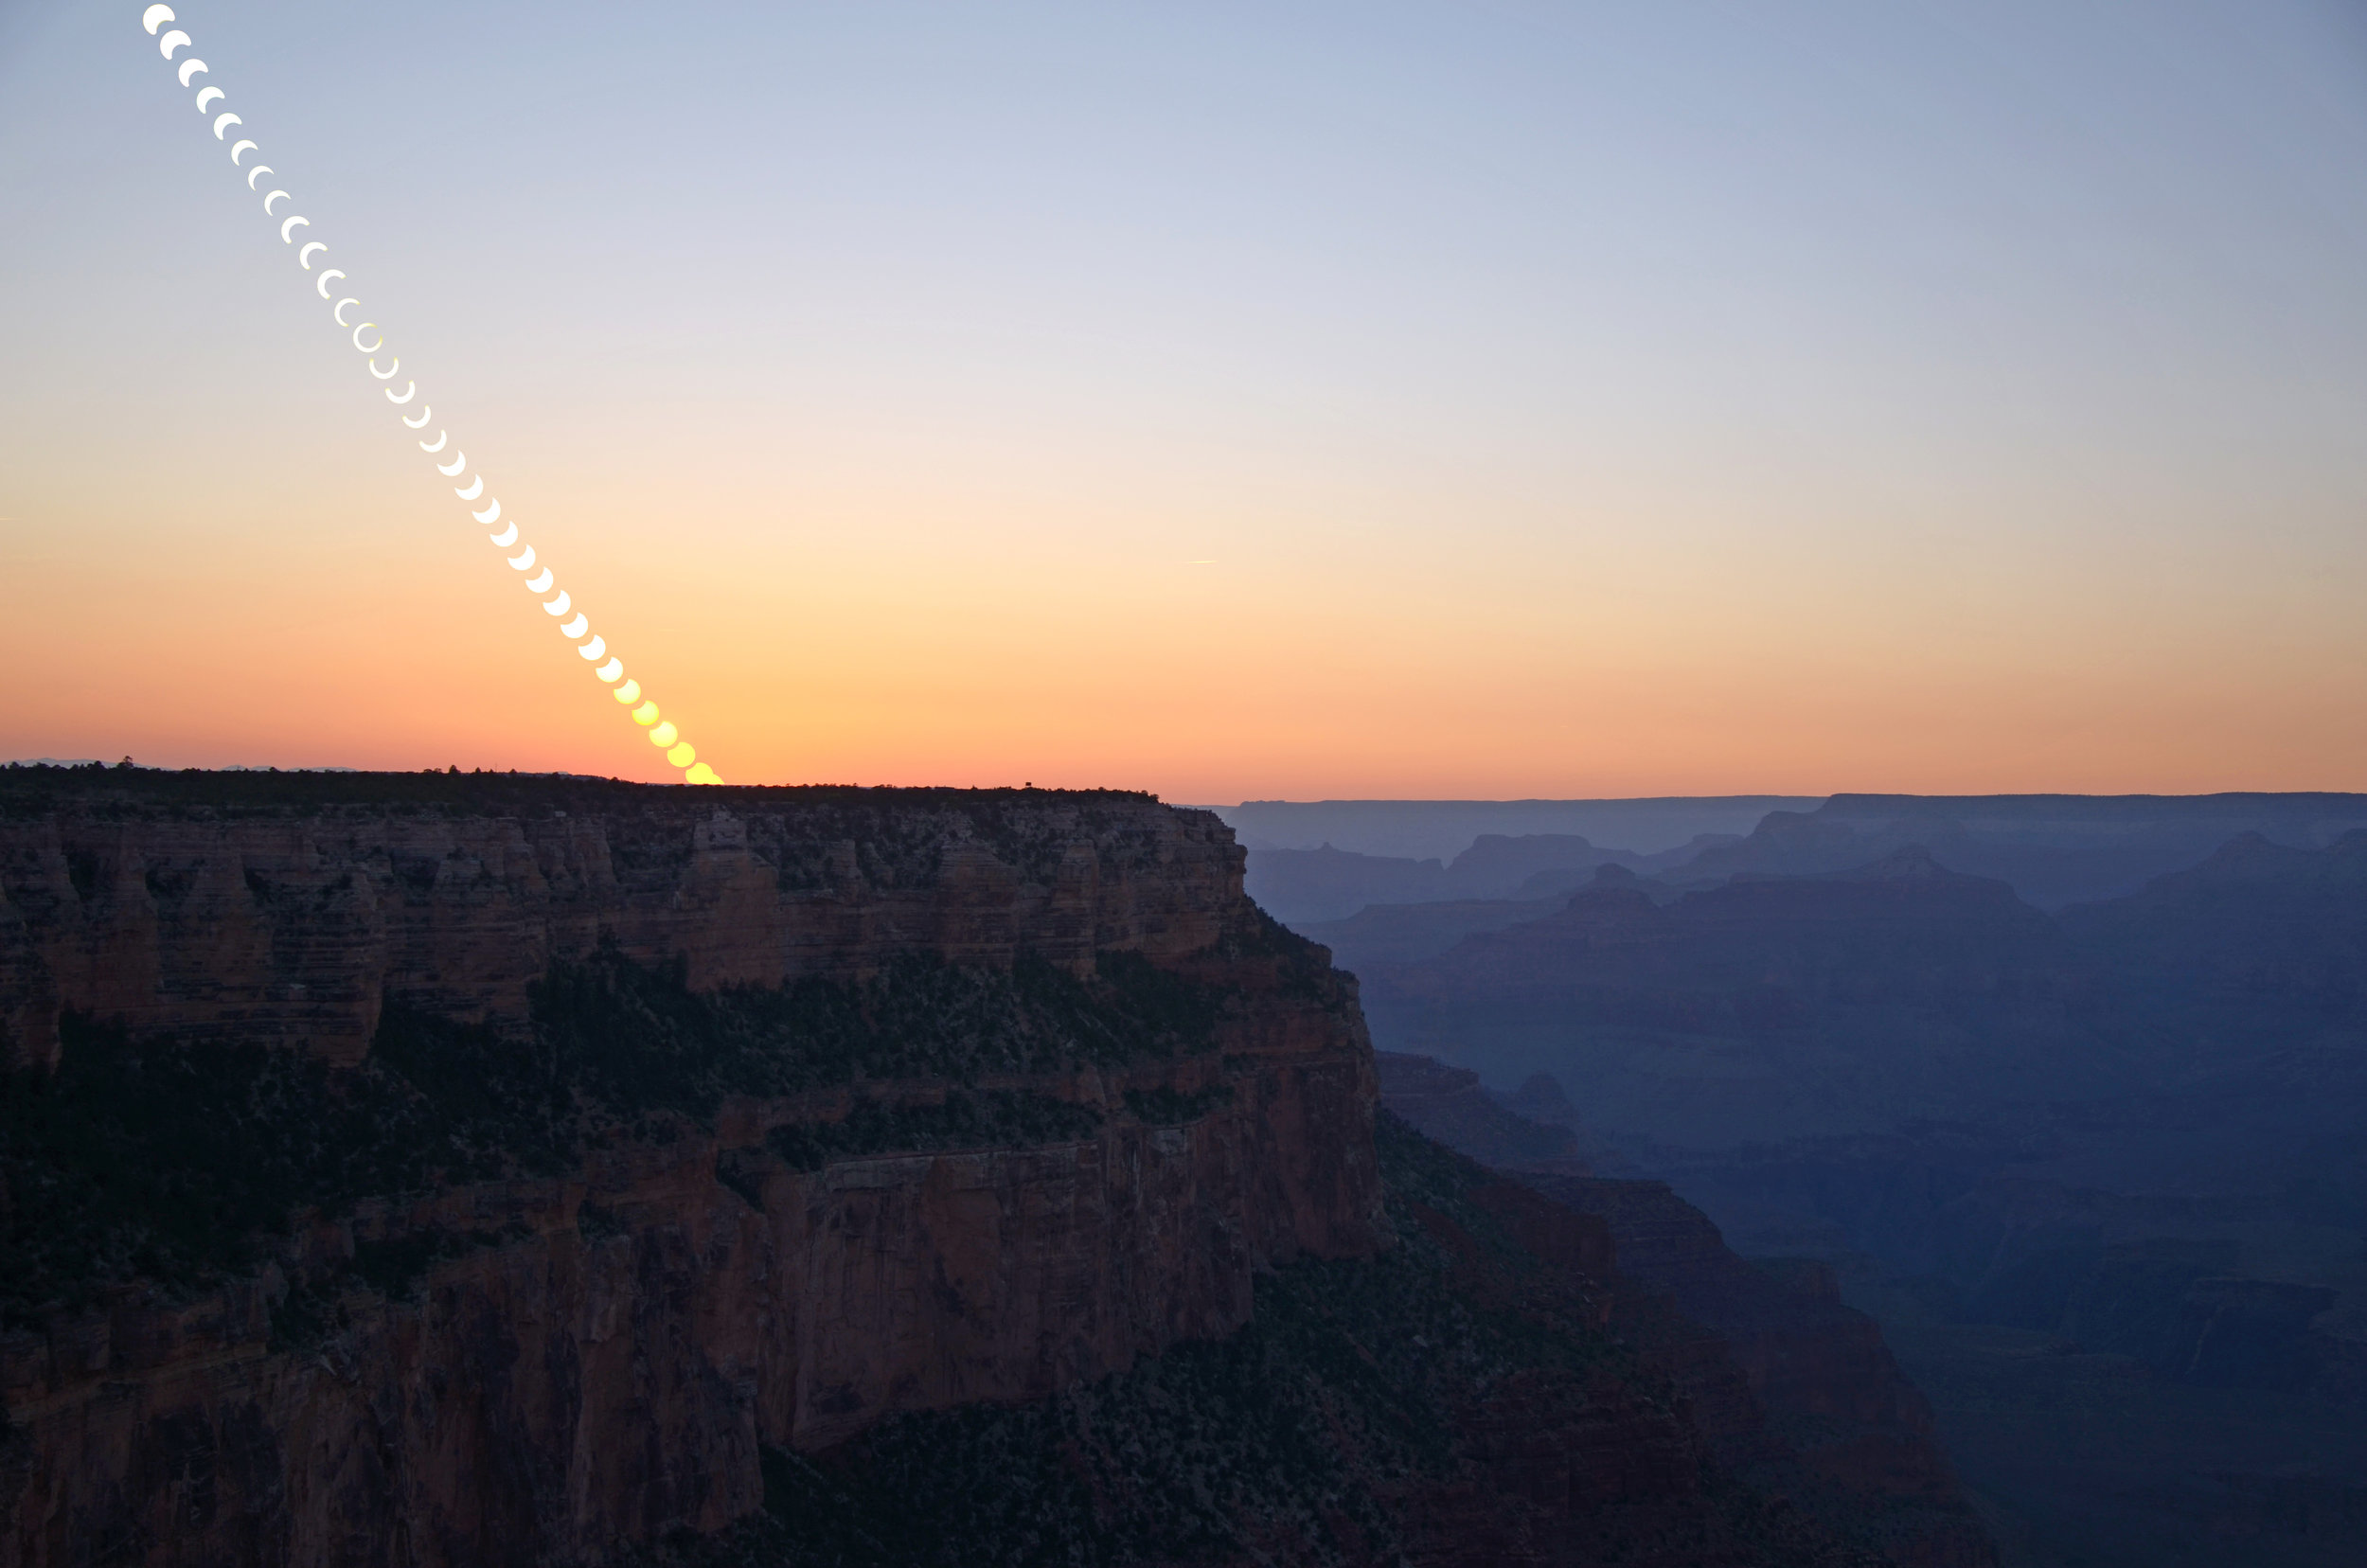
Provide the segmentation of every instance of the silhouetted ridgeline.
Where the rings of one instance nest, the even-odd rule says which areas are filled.
[[[507,775],[187,775],[0,770],[0,1010],[13,1064],[0,1085],[0,1564],[622,1560],[635,1554],[753,1562],[1414,1562],[1867,1563],[1859,1521],[1801,1510],[1738,1475],[1668,1373],[1605,1314],[1619,1292],[1601,1226],[1376,1120],[1374,1067],[1352,982],[1242,897],[1240,852],[1215,818],[1128,793],[655,788]]]
[[[1682,868],[1683,879],[1699,882],[1743,872],[1804,875],[1848,870],[1913,845],[1950,870],[2008,882],[2024,900],[2043,909],[2127,895],[2155,877],[2192,865],[2234,838],[2251,832],[2294,847],[2321,848],[2352,829],[2367,828],[2367,794],[2333,793],[2233,793],[2192,796],[1990,795],[1986,796],[1836,795],[1811,812],[1771,811],[1742,843],[1708,849]]]
[[[1844,797],[1651,880],[1609,867],[1557,909],[1496,922],[1481,907],[1373,909],[1335,925],[1383,1047],[1434,1053],[1510,1086],[1589,1158],[1666,1181],[1748,1253],[1829,1259],[1933,1399],[1950,1451],[2043,1562],[2350,1562],[2367,1545],[2367,831],[2347,829],[2360,796],[2220,796],[2189,801],[2026,799],[1926,802]],[[2136,890],[2045,911],[2015,889],[2111,886],[2151,865]],[[1985,858],[2018,882],[1951,868]]]
[[[1577,835],[1614,849],[1648,854],[1684,845],[1701,835],[1744,834],[1772,811],[1811,811],[1820,803],[1815,797],[1751,796],[1486,801],[1396,800],[1255,801],[1213,809],[1255,853],[1269,849],[1312,849],[1327,844],[1346,852],[1380,858],[1451,861],[1478,838]]]
[[[1519,836],[1482,835],[1449,863],[1372,856],[1346,852],[1326,846],[1313,849],[1259,849],[1251,852],[1246,885],[1252,897],[1277,918],[1291,925],[1344,918],[1371,906],[1507,900],[1531,900],[1563,896],[1584,884],[1593,869],[1609,864],[1647,872],[1686,864],[1712,848],[1739,842],[1734,835],[1701,835],[1678,847],[1651,854],[1602,848],[1578,835],[1539,834]]]
[[[1441,953],[1462,935],[1550,914],[1601,864],[1621,865],[1672,891],[1718,885],[1735,874],[1812,875],[1847,871],[1913,846],[1947,869],[2002,881],[2040,909],[2123,896],[2155,876],[2187,868],[2232,839],[2250,833],[2288,847],[2320,848],[2367,823],[2367,795],[2336,793],[2231,793],[2206,796],[1949,796],[1836,795],[1822,804],[1768,800],[1769,811],[1737,821],[1735,800],[1506,803],[1487,814],[1464,802],[1270,803],[1226,810],[1250,845],[1248,890],[1279,919],[1324,941],[1338,939],[1390,964]],[[1664,835],[1612,847],[1566,831],[1473,832],[1474,823],[1619,820],[1623,807],[1633,826],[1658,820]],[[1325,824],[1351,832],[1369,818],[1374,825],[1357,846],[1259,841],[1256,823]],[[1392,835],[1451,846],[1427,860],[1378,852],[1368,845]],[[1537,815],[1530,808],[1570,809],[1576,816]],[[1371,929],[1350,929],[1359,912],[1369,912]]]

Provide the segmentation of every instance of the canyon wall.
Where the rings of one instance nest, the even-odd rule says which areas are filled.
[[[0,1012],[27,1095],[91,1018],[142,1038],[262,1042],[359,1071],[389,1002],[528,1038],[531,985],[554,964],[603,951],[682,968],[692,994],[820,975],[863,980],[913,954],[992,970],[1035,955],[1086,979],[1110,953],[1130,953],[1228,1000],[1191,1054],[951,1081],[868,1082],[725,1104],[706,1121],[614,1132],[561,1174],[449,1184],[304,1215],[265,1268],[193,1289],[118,1279],[86,1304],[0,1329],[0,1564],[241,1562],[429,1564],[598,1559],[615,1541],[716,1528],[759,1506],[759,1446],[823,1450],[899,1412],[1039,1397],[1248,1321],[1255,1272],[1296,1258],[1366,1256],[1382,1244],[1371,1057],[1349,982],[1242,898],[1240,852],[1214,817],[1117,793],[668,789],[485,775],[117,775],[0,776]],[[798,1162],[767,1135],[845,1117],[856,1096],[923,1108],[958,1093],[1021,1093],[1089,1113],[1094,1131],[1033,1143]]]
[[[1625,1327],[1635,1343],[1649,1347],[1690,1397],[1702,1434],[1731,1465],[1862,1529],[1902,1568],[1989,1568],[1997,1560],[1937,1440],[1931,1406],[1900,1370],[1874,1320],[1842,1303],[1829,1268],[1807,1260],[1754,1263],[1735,1255],[1708,1218],[1661,1182],[1605,1179],[1590,1174],[1568,1128],[1527,1120],[1489,1096],[1475,1073],[1421,1056],[1377,1053],[1382,1105],[1415,1128],[1501,1170],[1508,1181],[1603,1227],[1609,1264],[1593,1272],[1658,1299]]]
[[[468,1017],[523,1017],[526,987],[550,965],[611,939],[635,957],[686,956],[693,988],[868,972],[903,953],[1006,967],[1023,949],[1077,970],[1105,951],[1138,951],[1163,963],[1206,948],[1243,912],[1242,854],[1217,818],[1123,793],[715,789],[685,793],[588,780],[506,775],[176,775],[0,770],[0,1027],[21,1061],[52,1060],[62,1010],[123,1020],[133,1027],[297,1044],[343,1062],[363,1058],[388,996]]]

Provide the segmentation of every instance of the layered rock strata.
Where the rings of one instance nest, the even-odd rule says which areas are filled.
[[[362,1060],[387,997],[466,1018],[524,1016],[526,988],[551,965],[612,940],[634,957],[685,956],[693,988],[871,972],[899,953],[1007,967],[1023,950],[1082,971],[1104,951],[1137,951],[1163,964],[1207,948],[1244,909],[1241,852],[1213,813],[1168,810],[1139,794],[831,789],[667,791],[601,781],[488,775],[231,775],[0,769],[0,1029],[20,1061],[53,1060],[62,1011],[119,1019],[135,1028],[297,1044],[341,1062]]]
[[[554,963],[596,953],[682,966],[692,994],[821,974],[861,979],[912,954],[992,970],[1035,954],[1080,976],[1126,953],[1228,1000],[1191,1055],[973,1081],[1090,1111],[1096,1131],[1042,1143],[842,1157],[804,1169],[769,1134],[846,1114],[858,1087],[725,1104],[709,1119],[595,1144],[562,1174],[449,1185],[307,1215],[261,1272],[187,1292],[122,1281],[91,1306],[0,1332],[0,1565],[98,1561],[428,1564],[587,1559],[674,1528],[712,1531],[760,1504],[759,1448],[824,1449],[899,1411],[1040,1397],[1247,1321],[1255,1272],[1298,1257],[1364,1256],[1381,1244],[1370,1056],[1351,987],[1241,897],[1241,853],[1214,817],[1113,793],[641,789],[579,781],[336,777],[270,783],[260,803],[220,777],[0,779],[0,998],[25,1085],[59,1060],[62,1016],[112,1021],[135,1035],[259,1042],[348,1065],[365,1060],[385,1002],[526,1034],[531,985]],[[345,1264],[409,1245],[418,1266],[375,1287]],[[927,1106],[953,1084],[864,1082],[865,1100]]]

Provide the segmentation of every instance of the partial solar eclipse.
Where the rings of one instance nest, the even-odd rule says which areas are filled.
[[[645,699],[639,682],[626,679],[624,662],[611,654],[603,637],[592,634],[588,616],[563,589],[554,595],[555,574],[546,563],[525,585],[553,618],[567,617],[558,628],[623,705],[689,784],[721,784],[721,779],[669,722],[661,722],[656,703]],[[401,368],[401,358],[389,353],[389,365],[381,370],[375,359],[388,346],[385,332],[370,320],[349,327],[345,311],[362,304],[355,296],[341,296],[331,305],[331,319],[340,330],[349,330],[351,347],[363,355],[372,379],[388,383]],[[231,127],[245,123],[237,112],[213,113],[230,95],[211,80],[210,65],[193,54],[172,66],[180,87],[186,90],[200,74],[210,80],[194,97],[200,116],[211,115],[211,134],[220,142]],[[171,6],[152,3],[140,15],[144,31],[157,41],[161,57],[170,63],[177,50],[194,47],[189,33],[175,27],[159,35],[159,29],[176,19]],[[278,214],[277,204],[294,202],[291,192],[275,187],[260,198],[267,221],[276,223],[282,243],[294,245],[296,227],[311,228],[311,220],[298,213]],[[241,137],[227,149],[234,169],[241,171],[250,193],[273,168],[259,161],[249,169],[242,165],[245,153],[261,151],[257,141]],[[308,239],[295,253],[300,269],[311,274],[314,257],[329,248],[325,241]],[[402,409],[418,394],[416,380],[407,380],[400,393],[389,384],[383,388],[389,402]],[[485,496],[487,481],[479,472],[453,493],[466,504]],[[504,518],[499,498],[487,498],[485,506],[470,514],[489,528]],[[455,449],[451,463],[434,463],[436,472],[450,480],[469,471],[466,454]],[[520,542],[519,526],[514,519],[488,540],[504,551]],[[537,550],[528,543],[507,562],[521,573],[535,571]],[[347,277],[342,269],[322,269],[314,282],[320,299],[330,299],[329,280]],[[427,427],[433,410],[423,403],[415,415],[402,414],[400,423],[414,432]],[[433,442],[419,440],[419,450],[433,458],[446,450],[450,433],[440,429]]]

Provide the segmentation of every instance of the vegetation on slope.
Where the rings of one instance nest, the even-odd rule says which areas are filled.
[[[720,1568],[953,1568],[1201,1562],[1322,1564],[1490,1560],[1491,1542],[1542,1542],[1546,1560],[1680,1563],[1844,1564],[1869,1560],[1836,1545],[1794,1511],[1707,1472],[1669,1396],[1602,1327],[1596,1302],[1520,1243],[1470,1193],[1497,1179],[1382,1113],[1377,1135],[1400,1244],[1375,1259],[1299,1262],[1259,1281],[1252,1325],[1221,1342],[1188,1344],[1047,1401],[901,1416],[826,1455],[766,1454],[767,1509],[720,1539],[679,1538],[651,1551],[650,1560]],[[1506,1485],[1488,1450],[1510,1424],[1534,1417],[1543,1427],[1611,1423],[1614,1446],[1658,1446],[1672,1465],[1659,1481],[1564,1514]]]
[[[1029,958],[1004,971],[905,958],[863,984],[822,980],[692,994],[680,966],[644,967],[608,950],[578,965],[557,965],[533,990],[530,1028],[507,1033],[429,1017],[390,1002],[365,1062],[338,1071],[304,1055],[235,1042],[133,1039],[119,1029],[69,1018],[57,1072],[0,1075],[0,1322],[27,1322],[110,1285],[143,1279],[185,1288],[257,1266],[302,1209],[340,1213],[364,1197],[394,1197],[453,1183],[565,1170],[592,1136],[662,1137],[707,1122],[723,1100],[899,1078],[973,1083],[982,1075],[1055,1073],[1088,1062],[1120,1064],[1211,1049],[1220,999],[1213,988],[1158,970],[1135,954],[1108,954],[1089,980]],[[932,1109],[863,1103],[845,1129],[799,1128],[800,1158],[1082,1136],[1094,1114],[1030,1096],[957,1096]]]
[[[1092,1107],[1023,1091],[965,1092],[955,1089],[941,1101],[889,1104],[869,1098],[859,1099],[845,1117],[835,1120],[784,1125],[768,1133],[765,1146],[793,1170],[814,1171],[832,1161],[889,1151],[933,1151],[966,1149],[1034,1147],[1089,1138],[1100,1130],[1104,1118]]]

